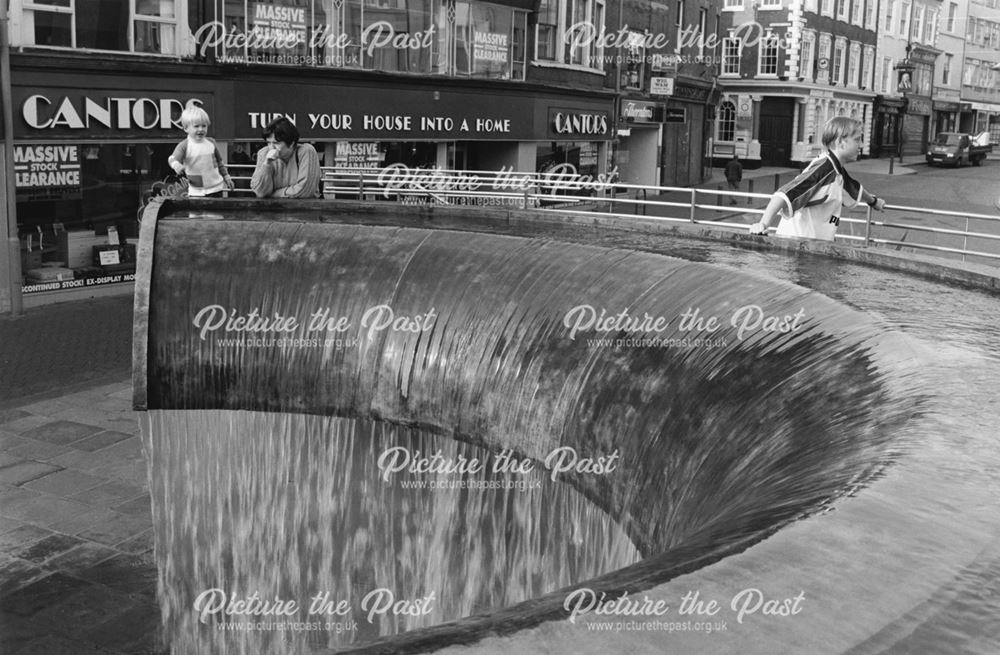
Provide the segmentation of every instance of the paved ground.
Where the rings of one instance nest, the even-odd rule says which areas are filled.
[[[146,473],[130,399],[131,295],[38,308],[16,318],[0,317],[0,654],[17,655],[156,654],[159,611],[155,599],[156,571],[152,556],[152,523]]]

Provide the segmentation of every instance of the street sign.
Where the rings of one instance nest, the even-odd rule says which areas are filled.
[[[670,77],[650,77],[650,95],[668,96],[673,95],[674,89],[674,79]]]
[[[663,122],[668,123],[686,123],[686,108],[675,108],[667,107],[665,111]]]

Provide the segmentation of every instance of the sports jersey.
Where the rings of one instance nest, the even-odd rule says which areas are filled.
[[[775,192],[784,202],[785,206],[781,211],[781,220],[775,232],[775,236],[833,240],[839,223],[839,215],[842,207],[855,207],[861,200],[864,191],[860,184],[849,175],[835,155],[829,151],[815,159],[793,180]]]

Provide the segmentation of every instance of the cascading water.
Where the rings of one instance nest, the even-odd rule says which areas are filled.
[[[144,263],[150,298],[140,353],[137,404],[150,410],[142,430],[150,471],[165,638],[176,653],[291,652],[364,644],[407,631],[429,635],[418,647],[476,640],[481,631],[504,632],[565,615],[566,591],[582,587],[608,593],[646,588],[753,544],[795,518],[817,511],[877,474],[902,446],[899,438],[922,404],[909,382],[908,346],[868,317],[807,289],[726,268],[646,253],[540,240],[436,230],[295,222],[293,217],[244,214],[237,221],[171,218],[143,225],[147,245],[155,239],[155,259]],[[226,614],[227,602],[255,595],[273,611],[247,616]],[[480,472],[434,467],[434,463],[483,462]],[[317,623],[317,628],[278,629],[277,622]],[[274,616],[278,601],[298,604],[284,616]]]

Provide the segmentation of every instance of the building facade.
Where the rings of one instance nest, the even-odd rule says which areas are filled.
[[[785,166],[807,162],[821,152],[822,128],[831,117],[845,115],[861,121],[867,135],[873,130],[875,94],[872,87],[876,49],[877,0],[726,0],[723,12],[723,33],[719,82],[724,94],[717,113],[714,153],[717,163],[737,153],[748,165]],[[867,141],[863,153],[868,154]]]
[[[962,0],[957,10],[960,16],[963,5],[966,9],[967,19],[964,27],[965,45],[961,76],[961,111],[959,119],[960,130],[976,134],[989,131],[991,143],[995,146],[1000,145],[1000,0]]]
[[[319,152],[323,165],[344,168],[400,166],[492,171],[538,171],[560,166],[584,176],[610,175],[617,165],[639,183],[696,183],[702,179],[707,127],[713,106],[711,65],[652,57],[652,53],[675,54],[671,46],[647,38],[692,19],[714,29],[710,4],[689,0],[652,12],[646,3],[623,4],[604,0],[230,0],[118,0],[41,2],[10,0],[11,92],[2,100],[11,106],[16,205],[14,220],[21,251],[13,256],[23,278],[16,291],[37,304],[56,293],[87,292],[132,280],[137,211],[151,194],[160,193],[171,172],[165,159],[184,136],[178,119],[185,106],[200,105],[211,115],[210,134],[229,165],[247,164],[263,143],[260,130],[273,116],[288,116]],[[619,33],[647,34],[639,42],[614,38]]]

